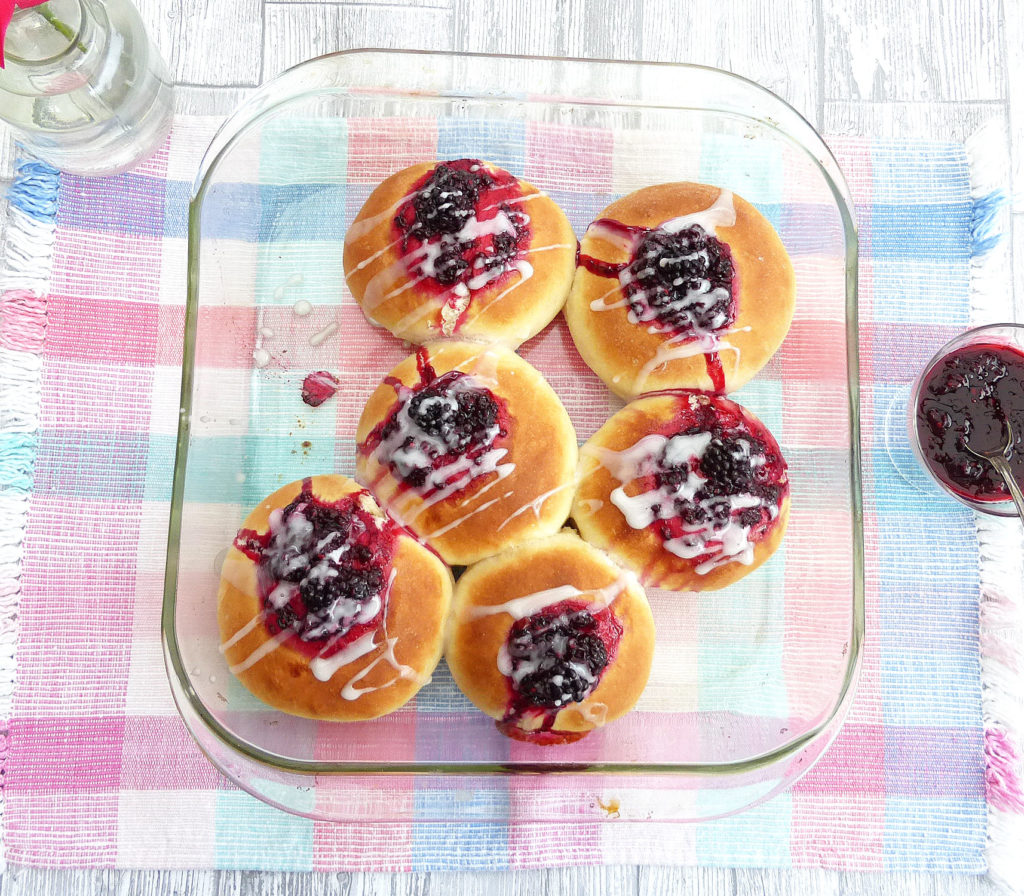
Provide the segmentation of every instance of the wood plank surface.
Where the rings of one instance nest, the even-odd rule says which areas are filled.
[[[372,4],[291,3],[266,3],[266,26],[263,38],[264,68],[266,79],[299,62],[326,53],[368,46],[413,49],[448,49],[451,45],[452,11],[444,7],[403,7]]]
[[[914,3],[903,0],[836,0],[823,4],[824,45],[824,86],[826,99],[854,99],[884,101],[969,101],[1004,98],[1006,91],[1005,62],[999,37],[1002,18],[1001,0],[971,0],[967,3],[947,0],[923,0]]]
[[[695,63],[726,69],[760,83],[783,98],[815,124],[820,97],[817,0],[766,3],[755,0],[725,3],[720,0],[698,0],[692,3],[681,3],[676,0],[643,0],[643,37],[638,58],[665,61]]]
[[[227,3],[210,0],[133,0],[147,26],[151,39],[159,48],[174,80],[192,84],[221,86],[236,85],[254,85],[261,82],[262,66],[263,0],[231,0]]]
[[[1005,121],[1010,137],[1015,205],[1013,245],[1014,282],[1018,299],[1024,297],[1024,90],[1024,5],[1015,0],[686,0],[364,0],[360,2],[308,2],[304,0],[135,0],[179,87],[177,109],[190,114],[227,115],[251,88],[298,61],[327,52],[361,46],[397,47],[692,62],[726,68],[756,80],[789,101],[825,133],[962,140],[992,117]],[[851,874],[814,870],[789,871],[636,866],[438,874],[282,874],[228,871],[65,871],[11,868],[0,881],[2,896],[124,893],[158,896],[374,894],[480,894],[484,896],[601,894],[704,894],[708,896],[827,894],[894,896],[954,893],[969,896],[996,892],[993,883],[982,877],[912,874]],[[13,157],[10,138],[0,128],[0,187]]]

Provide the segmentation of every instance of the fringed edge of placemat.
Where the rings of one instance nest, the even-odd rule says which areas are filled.
[[[0,872],[5,868],[5,777],[8,754],[7,740],[16,673],[23,550],[38,438],[43,344],[46,330],[46,312],[56,226],[55,221],[60,180],[59,172],[43,162],[19,161],[7,195],[8,213],[0,267]]]
[[[980,587],[979,630],[984,737],[986,797],[988,807],[987,858],[991,878],[1012,892],[1024,890],[1024,763],[1024,585],[1024,536],[1019,520],[977,515],[977,531],[980,553],[979,583]],[[1012,296],[1008,240],[1009,206],[1005,190],[1009,181],[1008,139],[1003,122],[996,120],[981,127],[966,143],[974,207],[972,221],[971,319],[974,325],[1010,321],[1006,299]]]

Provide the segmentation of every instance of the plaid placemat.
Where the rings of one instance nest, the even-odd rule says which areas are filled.
[[[1012,734],[984,722],[979,596],[1000,606],[999,582],[982,582],[978,528],[971,513],[920,488],[886,429],[910,379],[940,345],[972,322],[972,277],[990,208],[972,194],[967,153],[962,145],[832,140],[855,197],[861,236],[861,341],[864,438],[867,638],[859,693],[844,729],[823,760],[790,791],[735,818],[693,825],[627,823],[591,825],[583,832],[511,823],[443,827],[414,819],[383,836],[370,825],[334,825],[287,816],[238,791],[212,768],[192,742],[175,712],[164,676],[159,625],[183,323],[187,197],[190,183],[216,122],[183,118],[160,154],[126,175],[94,182],[56,173],[36,163],[21,166],[12,195],[3,280],[0,457],[0,654],[8,679],[3,744],[3,835],[7,862],[37,866],[196,867],[280,869],[427,869],[647,862],[879,870],[985,872],[990,810],[1022,811]],[[542,164],[545,142],[534,133],[521,149]],[[445,157],[442,134],[423,146],[422,157]],[[243,232],[251,220],[221,222]],[[494,159],[517,172],[517,159]]]

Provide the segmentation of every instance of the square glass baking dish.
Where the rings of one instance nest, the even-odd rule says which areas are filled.
[[[853,695],[863,635],[863,578],[858,406],[856,234],[848,188],[832,155],[810,125],[772,93],[735,75],[696,66],[382,51],[353,51],[310,60],[265,85],[221,127],[201,163],[189,212],[189,267],[181,400],[162,623],[166,662],[174,697],[190,731],[213,762],[250,793],[290,811],[321,819],[555,821],[574,817],[685,820],[730,814],[788,787],[828,746]],[[699,594],[650,591],[658,637],[651,680],[635,711],[575,744],[544,748],[508,740],[459,693],[443,663],[411,705],[371,723],[322,723],[280,714],[251,697],[230,674],[217,645],[216,602],[219,566],[250,507],[282,484],[320,472],[354,473],[355,422],[369,393],[411,347],[367,323],[346,288],[341,263],[343,234],[372,188],[387,175],[418,161],[464,157],[485,158],[536,184],[562,204],[579,237],[604,206],[624,193],[655,183],[690,179],[726,187],[754,203],[776,227],[793,260],[797,278],[796,316],[784,345],[757,378],[732,396],[753,410],[775,434],[791,467],[792,511],[784,545],[765,566],[724,591]],[[573,374],[565,360],[574,347],[561,316],[519,351],[545,374],[570,412],[582,444],[620,404],[596,377]],[[313,370],[331,370],[342,381],[337,397],[314,410],[300,400],[301,380]]]

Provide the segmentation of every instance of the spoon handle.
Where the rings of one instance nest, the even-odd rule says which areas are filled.
[[[995,455],[988,458],[993,466],[1001,476],[1010,492],[1020,518],[1024,521],[1024,498],[1007,462],[1002,456]]]

